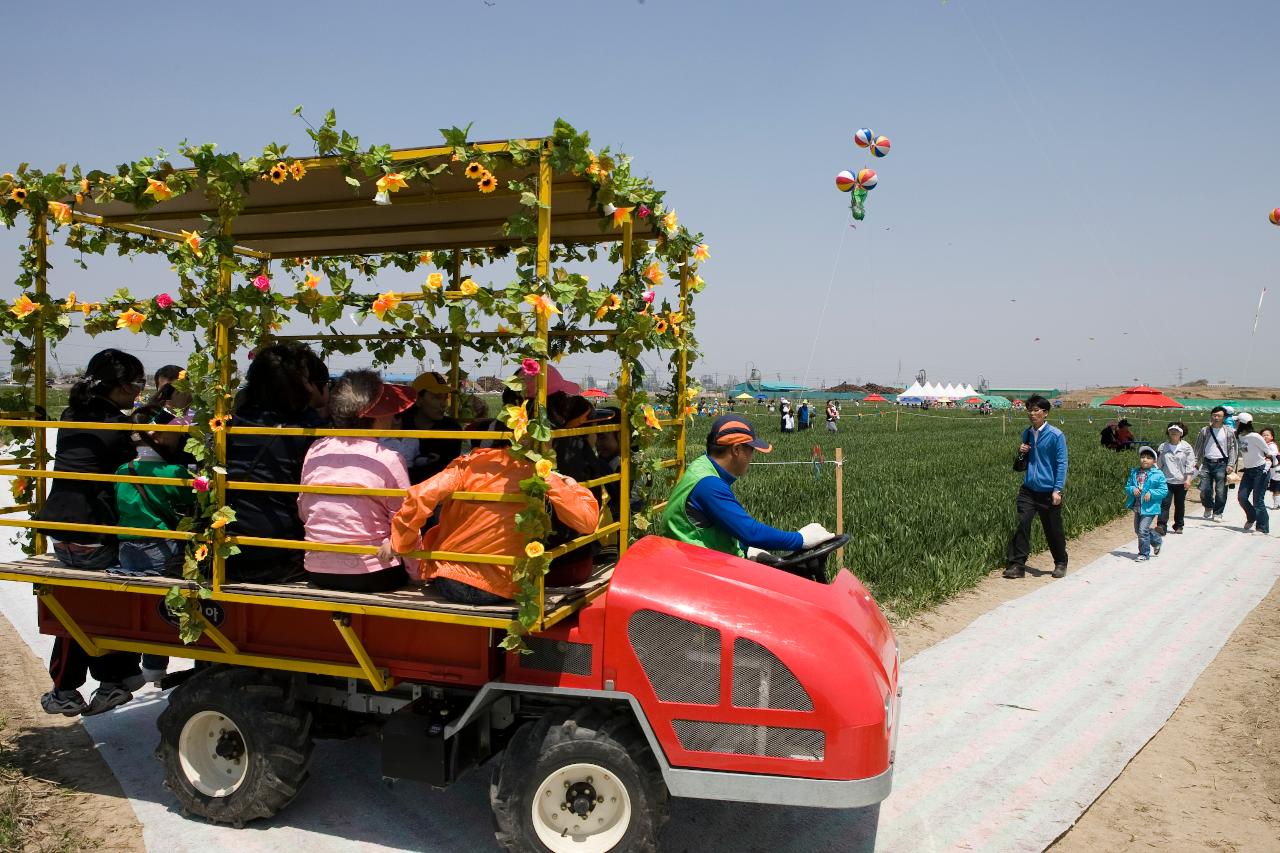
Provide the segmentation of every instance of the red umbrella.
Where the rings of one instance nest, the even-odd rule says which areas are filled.
[[[1182,404],[1164,394],[1158,390],[1144,385],[1140,385],[1129,388],[1123,393],[1105,401],[1102,405],[1126,407],[1174,408],[1183,408]]]
[[[981,403],[983,402],[981,398],[976,396],[973,396],[964,401],[967,403]]]
[[[873,393],[863,398],[863,402],[889,402],[886,398],[876,393]]]
[[[580,393],[582,397],[606,398],[610,395],[601,389],[594,388],[590,388]]]

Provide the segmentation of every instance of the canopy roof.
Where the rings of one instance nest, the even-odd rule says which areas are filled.
[[[1140,385],[1129,388],[1123,393],[1105,401],[1102,405],[1126,407],[1163,408],[1183,408],[1182,404],[1172,398],[1168,397],[1158,390],[1144,385]]]
[[[361,185],[355,188],[347,180],[339,157],[321,157],[300,160],[307,170],[306,180],[276,183],[256,179],[247,190],[244,206],[233,222],[233,237],[245,254],[280,258],[521,245],[522,240],[502,233],[507,220],[521,209],[520,194],[506,189],[506,181],[536,177],[538,165],[503,167],[499,188],[489,194],[478,193],[474,181],[460,174],[461,169],[446,169],[426,182],[417,180],[390,196],[390,205],[374,204],[376,176],[358,176]],[[194,188],[141,212],[124,200],[99,204],[88,199],[75,207],[78,220],[106,226],[142,227],[163,233],[154,235],[178,239],[179,232],[207,230],[206,216],[216,218],[217,211],[198,182]],[[619,240],[622,234],[597,210],[590,181],[567,172],[552,177],[551,236],[552,243],[593,243]],[[394,162],[430,168],[449,164],[454,148],[444,147],[398,149],[391,154]],[[651,239],[657,235],[655,217],[633,218],[634,239]],[[477,148],[489,152],[510,150],[508,142],[477,143]],[[543,139],[522,140],[530,146],[542,146]]]

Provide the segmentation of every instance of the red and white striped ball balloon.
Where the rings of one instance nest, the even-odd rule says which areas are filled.
[[[868,190],[872,189],[877,185],[878,181],[877,175],[875,171],[869,168],[863,168],[857,174],[855,180],[858,187]]]
[[[850,192],[856,185],[856,178],[849,170],[842,170],[836,175],[835,182],[836,188],[843,192]]]
[[[875,138],[873,131],[869,128],[861,128],[855,132],[854,137],[855,144],[861,148],[866,148],[871,145]]]
[[[1280,207],[1277,207],[1270,212],[1269,217],[1269,221],[1274,225],[1280,226]]]
[[[878,157],[885,157],[891,148],[890,140],[884,136],[877,136],[869,147],[873,156]]]

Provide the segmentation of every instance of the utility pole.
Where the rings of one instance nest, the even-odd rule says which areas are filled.
[[[1177,367],[1177,382],[1178,386],[1182,386],[1184,381],[1184,373],[1186,369],[1185,367]]]

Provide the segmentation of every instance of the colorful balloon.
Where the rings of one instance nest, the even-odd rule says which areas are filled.
[[[873,189],[878,184],[878,179],[875,171],[869,168],[865,168],[858,171],[855,179],[857,187],[867,190]]]
[[[885,157],[891,148],[890,140],[884,136],[877,136],[869,147],[873,156],[878,157]]]
[[[873,131],[869,128],[860,128],[854,135],[854,140],[856,145],[861,148],[866,148],[870,146],[875,138]]]
[[[842,170],[836,175],[835,182],[836,188],[843,192],[850,192],[856,185],[856,178],[849,170]]]
[[[1270,212],[1269,217],[1269,221],[1274,225],[1280,226],[1280,207],[1277,207]]]

